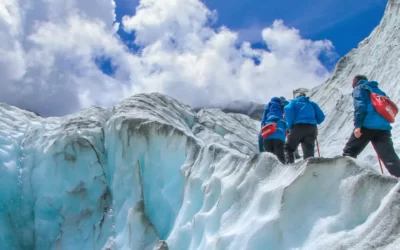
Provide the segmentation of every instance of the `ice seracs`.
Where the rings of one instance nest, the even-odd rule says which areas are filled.
[[[275,249],[316,249],[337,247],[365,249],[379,247],[386,249],[399,246],[396,237],[398,208],[395,204],[399,202],[397,180],[391,177],[379,175],[357,165],[354,160],[340,157],[331,159],[312,159],[284,166],[270,153],[257,154],[258,122],[240,114],[228,114],[211,108],[195,113],[187,106],[161,94],[140,94],[122,101],[111,110],[91,108],[66,117],[44,119],[5,105],[0,106],[2,131],[0,135],[2,192],[0,212],[1,222],[0,244],[8,249],[157,249],[262,249],[265,245]]]

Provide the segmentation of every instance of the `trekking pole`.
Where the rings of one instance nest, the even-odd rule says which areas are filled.
[[[319,158],[320,156],[321,158],[319,146],[318,139],[316,139],[316,144]]]
[[[382,175],[383,173],[384,175],[383,170],[381,159],[378,154],[378,160],[380,167]]]

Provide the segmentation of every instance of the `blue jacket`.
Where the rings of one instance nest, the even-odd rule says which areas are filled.
[[[277,123],[277,129],[275,133],[263,139],[266,140],[277,139],[281,140],[285,142],[286,138],[286,123],[282,118],[275,116],[271,115],[266,121],[266,124],[271,124],[275,122]]]
[[[273,97],[270,102],[266,105],[262,118],[261,123],[261,129],[266,123],[267,119],[271,116],[277,116],[275,117],[283,118],[283,111],[281,99],[277,97]]]
[[[355,128],[359,128],[364,127],[370,129],[389,130],[393,129],[390,124],[386,119],[376,112],[371,102],[368,90],[377,94],[387,96],[384,92],[378,88],[378,84],[376,81],[372,81],[361,80],[357,84],[352,93],[354,104],[354,122]]]
[[[314,102],[310,101],[308,97],[302,96],[294,99],[284,108],[285,112],[287,125],[287,129],[291,129],[294,124],[302,123],[315,125],[320,124],[325,120],[325,116],[323,112],[318,105]]]

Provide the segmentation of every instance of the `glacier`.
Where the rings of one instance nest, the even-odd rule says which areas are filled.
[[[400,56],[400,0],[389,0],[382,21],[370,35],[338,63],[331,77],[324,83],[310,91],[311,98],[320,104],[328,117],[318,131],[322,157],[301,160],[291,165],[283,165],[270,153],[258,153],[257,139],[260,123],[246,115],[224,112],[215,108],[194,109],[163,94],[139,94],[123,100],[111,109],[92,107],[68,116],[43,118],[32,113],[4,104],[0,104],[0,249],[27,250],[63,250],[70,249],[95,250],[238,249],[389,249],[400,249],[400,185],[397,178],[380,173],[376,155],[370,145],[357,160],[341,156],[341,151],[353,128],[352,122],[351,77],[356,74],[365,74],[370,78],[379,81],[383,89],[398,103]],[[393,137],[396,150],[400,149],[400,126],[397,121],[393,127]]]
[[[100,249],[104,250],[131,249],[236,249],[275,249],[392,249],[399,246],[400,187],[396,178],[378,174],[371,169],[360,166],[359,161],[345,157],[314,158],[291,165],[283,165],[270,153],[257,153],[257,136],[259,122],[241,114],[225,113],[217,109],[203,109],[196,113],[190,107],[162,94],[138,94],[120,102],[112,110],[93,107],[65,117],[41,118],[32,113],[2,104],[0,108],[0,161],[1,171],[0,222],[0,249]]]

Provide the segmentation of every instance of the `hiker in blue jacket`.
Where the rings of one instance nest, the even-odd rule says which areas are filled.
[[[377,152],[377,153],[392,176],[400,177],[400,160],[394,149],[391,137],[391,130],[392,128],[389,121],[387,120],[376,111],[372,105],[368,90],[374,93],[381,95],[386,96],[384,92],[378,88],[378,83],[375,81],[368,81],[367,77],[363,75],[356,75],[353,80],[353,93],[352,93],[354,105],[354,124],[355,128],[344,148],[343,152],[343,156],[348,156],[356,158],[365,148],[370,141]]]
[[[317,125],[321,124],[324,121],[325,117],[324,113],[316,103],[309,100],[309,97],[306,97],[305,93],[298,93],[296,96],[284,109],[286,117],[287,128],[290,132],[285,145],[285,150],[287,163],[294,163],[294,153],[297,147],[301,144],[303,152],[303,158],[306,159],[310,157],[314,157],[315,149],[315,143],[317,135]]]
[[[263,116],[261,122],[261,128],[268,124],[277,123],[277,131],[273,134],[263,139],[260,131],[259,137],[259,141],[260,153],[262,146],[263,151],[269,152],[275,154],[282,163],[285,163],[284,152],[284,144],[286,136],[286,125],[283,119],[283,110],[284,106],[288,104],[285,98],[281,97],[282,98],[273,97],[266,107],[264,111]]]
[[[284,98],[273,97],[270,102],[266,105],[261,121],[261,128],[265,125],[269,115],[274,115],[280,117],[282,117],[283,113],[283,106],[288,103],[287,102]],[[266,151],[264,150],[263,139],[261,135],[261,129],[258,137],[259,153]]]

